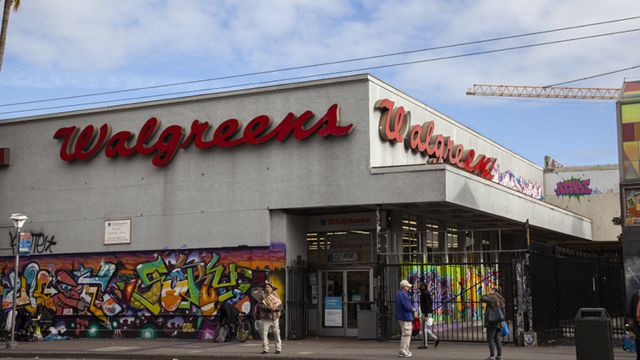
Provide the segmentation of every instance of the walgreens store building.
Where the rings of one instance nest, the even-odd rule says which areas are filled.
[[[11,249],[2,252],[2,310],[9,311],[15,290],[18,308],[42,315],[83,337],[158,337],[177,336],[206,339],[216,336],[216,303],[227,302],[250,314],[255,306],[254,294],[266,279],[275,283],[286,308],[281,327],[290,338],[311,335],[363,336],[366,310],[375,318],[382,311],[381,286],[395,290],[396,279],[383,285],[378,267],[381,257],[396,256],[400,264],[413,254],[444,254],[429,261],[451,261],[447,253],[483,254],[527,247],[527,239],[519,229],[528,221],[531,238],[544,239],[591,240],[591,220],[542,201],[543,169],[403,93],[368,75],[340,78],[9,120],[0,122],[0,147],[3,155],[0,170],[0,233],[6,244],[16,243],[17,235],[8,218],[17,211],[30,217],[23,230],[33,236],[29,256],[21,256],[17,285]],[[527,181],[516,189],[498,183],[502,174],[508,171]]]

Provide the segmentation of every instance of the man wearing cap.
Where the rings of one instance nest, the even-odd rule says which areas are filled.
[[[408,292],[412,285],[406,280],[402,280],[400,283],[400,288],[397,293],[395,300],[396,308],[396,318],[399,322],[401,334],[399,357],[404,358],[413,356],[409,349],[412,331],[413,309],[409,297]]]
[[[279,324],[280,312],[282,304],[280,299],[276,292],[277,288],[271,283],[267,281],[264,286],[265,296],[262,302],[262,305],[260,313],[260,318],[263,324],[262,328],[263,348],[262,354],[268,354],[269,350],[268,339],[269,329],[272,328],[276,343],[276,349],[275,354],[280,354],[282,345],[281,340]]]

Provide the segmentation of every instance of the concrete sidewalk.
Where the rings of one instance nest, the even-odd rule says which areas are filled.
[[[293,340],[284,342],[282,354],[261,355],[261,343],[257,341],[249,341],[245,343],[236,342],[220,344],[208,341],[161,339],[150,340],[134,339],[76,339],[61,341],[20,342],[16,350],[0,350],[0,357],[78,358],[129,359],[180,360],[213,358],[218,359],[263,359],[267,358],[290,359],[338,359],[353,360],[397,358],[399,341],[381,342],[339,338],[322,338],[318,339]],[[485,343],[441,343],[437,349],[419,350],[417,342],[412,342],[411,349],[415,359],[487,359],[488,349]],[[556,346],[523,348],[512,345],[505,345],[503,353],[503,359],[535,360],[542,359],[575,359],[575,348],[571,346]],[[635,354],[626,353],[619,349],[615,349],[615,359],[635,359]]]

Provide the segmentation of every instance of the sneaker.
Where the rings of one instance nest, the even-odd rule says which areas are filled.
[[[434,347],[435,347],[437,348],[440,342],[440,339],[436,339],[435,342]]]
[[[279,354],[282,352],[280,350],[276,350],[275,353],[275,354]]]
[[[428,347],[424,345],[421,345],[417,348],[420,349],[428,349]]]
[[[486,359],[487,360],[495,360],[495,358],[491,356]]]
[[[410,353],[399,353],[398,357],[401,358],[407,358],[412,357],[412,354]]]
[[[263,354],[268,354],[268,351],[264,350],[260,353]]]
[[[409,350],[407,353],[408,357],[411,357],[412,355],[412,354]]]

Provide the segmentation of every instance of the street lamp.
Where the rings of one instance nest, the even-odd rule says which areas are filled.
[[[7,349],[16,349],[17,343],[15,340],[15,323],[17,311],[16,307],[18,286],[19,253],[19,245],[21,229],[28,218],[27,216],[19,213],[15,213],[10,216],[10,218],[13,222],[13,224],[17,229],[16,241],[14,245],[15,261],[14,274],[13,297],[12,301],[11,324],[11,341],[6,344]]]

